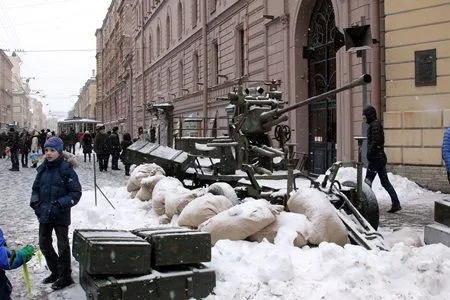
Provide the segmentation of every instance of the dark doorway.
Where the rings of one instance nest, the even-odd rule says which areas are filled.
[[[336,59],[334,37],[335,39],[335,18],[333,8],[330,0],[317,0],[312,13],[309,27],[308,48],[310,53],[308,63],[308,72],[309,76],[308,91],[308,97],[315,96],[336,88]],[[335,95],[330,97],[316,102],[309,105],[309,160],[309,172],[316,174],[321,174],[325,172],[336,159],[336,100]]]

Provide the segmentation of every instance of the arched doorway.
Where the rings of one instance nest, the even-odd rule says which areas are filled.
[[[331,0],[317,0],[311,15],[309,27],[308,40],[308,48],[310,54],[308,58],[308,97],[315,96],[336,88],[336,53],[334,40],[336,27],[335,24],[335,17]],[[308,109],[309,123],[309,170],[311,173],[320,174],[324,173],[336,159],[336,99],[334,95],[330,97],[310,104]]]

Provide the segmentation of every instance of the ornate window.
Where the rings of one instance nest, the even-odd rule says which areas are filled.
[[[167,15],[166,20],[166,49],[168,49],[170,48],[171,40],[171,22],[170,17],[171,16]]]
[[[178,38],[181,39],[183,31],[183,8],[181,2],[179,2],[178,5],[177,13],[178,21],[177,19],[178,23],[177,30]]]

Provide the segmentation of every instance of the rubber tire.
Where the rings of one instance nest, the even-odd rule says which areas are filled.
[[[377,199],[375,194],[369,185],[368,186],[364,181],[362,186],[363,196],[363,209],[359,210],[361,214],[371,225],[377,231],[379,224],[379,207]],[[353,181],[346,181],[342,183],[343,186],[350,187],[354,188],[356,192],[357,183]]]

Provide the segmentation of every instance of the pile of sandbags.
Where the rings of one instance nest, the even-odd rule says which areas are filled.
[[[317,245],[323,242],[331,242],[340,245],[344,245],[349,242],[346,228],[337,214],[335,209],[326,196],[327,195],[315,188],[303,188],[305,189],[300,189],[289,198],[287,205],[290,212],[305,215],[307,219],[311,222],[311,229],[309,233],[308,243]]]
[[[159,180],[165,177],[165,171],[157,164],[152,163],[150,164],[143,164],[139,165],[131,171],[130,177],[127,184],[127,191],[131,193],[131,197],[132,199],[136,197],[143,201],[147,201],[151,198],[152,190],[156,184]]]
[[[151,202],[153,212],[159,216],[160,223],[165,224],[171,222],[175,225],[198,229],[210,233],[213,245],[220,239],[241,240],[246,239],[251,241],[260,242],[264,240],[274,243],[287,243],[299,247],[309,244],[317,245],[323,242],[330,242],[343,245],[349,242],[346,228],[339,218],[333,205],[328,200],[326,195],[316,188],[303,188],[292,194],[287,203],[289,212],[285,212],[283,206],[270,204],[267,200],[248,199],[244,203],[240,202],[233,187],[224,182],[218,182],[206,187],[193,190],[186,189],[180,180],[172,177],[166,177],[163,169],[155,164],[145,164],[134,168],[126,189],[139,200]]]
[[[241,204],[232,207],[219,213],[200,224],[198,229],[202,231],[209,232],[211,235],[211,241],[214,245],[219,239],[242,240],[254,234],[275,221],[276,219],[276,215],[283,211],[283,206],[279,205],[273,205],[262,199],[260,200],[249,200]]]

